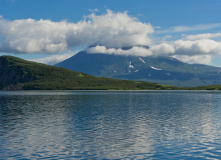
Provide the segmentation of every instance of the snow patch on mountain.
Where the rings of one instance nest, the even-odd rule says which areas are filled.
[[[153,66],[151,66],[149,67],[155,70],[163,70],[158,68],[157,68]]]
[[[140,60],[144,63],[146,62],[140,57],[139,56],[139,60]]]
[[[129,68],[131,69],[135,67],[131,64],[131,60],[129,63]]]

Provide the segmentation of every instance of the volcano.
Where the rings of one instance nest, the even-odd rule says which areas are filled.
[[[163,56],[159,57],[151,56],[146,57],[136,56],[128,56],[111,54],[93,53],[87,53],[87,51],[82,51],[77,54],[55,65],[61,67],[80,72],[83,72],[94,76],[112,78],[129,80],[144,81],[176,86],[183,87],[192,87],[199,86],[214,85],[221,84],[221,68],[207,65],[199,64],[191,64],[185,63],[177,59],[170,57]]]

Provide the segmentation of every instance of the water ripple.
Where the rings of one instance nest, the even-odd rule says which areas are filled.
[[[220,159],[221,155],[221,105],[221,96],[220,92],[210,92],[152,91],[74,91],[61,91],[57,92],[53,91],[20,91],[18,92],[0,92],[0,155],[1,159]]]

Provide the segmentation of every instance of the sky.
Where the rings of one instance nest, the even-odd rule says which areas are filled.
[[[53,65],[72,56],[81,50],[85,50],[91,54],[95,53],[142,56],[170,56],[188,63],[199,63],[221,67],[221,0],[122,0],[0,0],[0,55],[11,55],[25,59]],[[122,48],[132,46],[127,50]]]

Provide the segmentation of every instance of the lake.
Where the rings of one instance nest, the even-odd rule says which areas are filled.
[[[0,160],[9,159],[176,159],[221,159],[221,91],[0,91]]]

